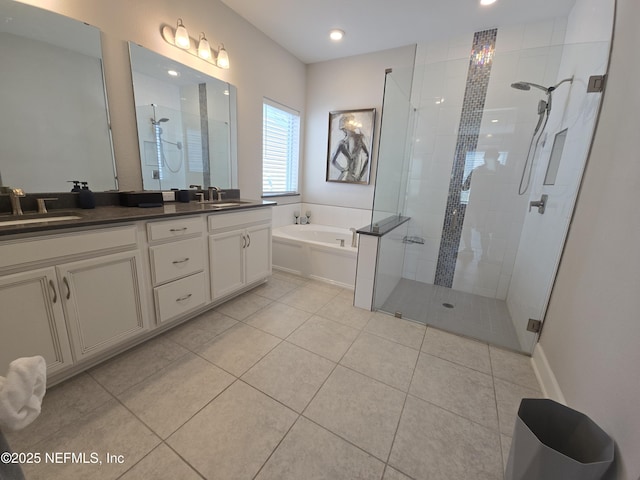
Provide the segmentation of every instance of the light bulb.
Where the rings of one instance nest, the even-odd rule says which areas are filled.
[[[224,45],[220,45],[218,52],[217,59],[217,66],[224,69],[228,69],[230,65],[229,60],[228,54],[224,47]]]
[[[186,28],[182,23],[182,19],[178,19],[177,24],[175,35],[175,45],[180,48],[185,49],[189,49],[191,45],[189,35]]]
[[[342,39],[344,35],[344,31],[343,31],[339,29],[335,29],[330,31],[330,39],[334,41],[338,41]]]
[[[205,36],[204,31],[201,35],[198,46],[198,56],[203,59],[207,60],[211,59],[211,52],[209,43]]]

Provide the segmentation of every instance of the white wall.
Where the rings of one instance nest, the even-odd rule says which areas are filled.
[[[238,178],[242,195],[248,198],[259,198],[262,192],[262,99],[266,96],[302,112],[305,106],[305,65],[231,10],[219,0],[184,0],[179,2],[168,0],[112,0],[104,2],[80,0],[29,0],[24,2],[86,22],[102,30],[103,55],[108,98],[112,123],[114,147],[120,190],[141,189],[142,185],[127,42],[132,41],[149,49],[232,84],[238,88]],[[192,37],[204,30],[213,47],[222,41],[229,54],[231,69],[222,70],[165,43],[160,34],[162,24],[174,25],[178,17],[182,18]]]
[[[408,46],[385,51],[308,65],[307,70],[307,86],[306,129],[301,188],[303,202],[367,209],[372,209],[382,100],[384,89],[385,69],[409,67],[414,63],[414,46]],[[346,184],[325,181],[328,143],[328,116],[331,111],[369,108],[376,108],[376,130],[374,136],[373,161],[370,185]]]
[[[638,159],[638,127],[640,123],[640,94],[635,81],[640,75],[640,65],[636,60],[640,36],[637,21],[640,16],[640,4],[635,0],[619,0],[611,66],[600,119],[576,208],[575,215],[549,307],[539,346],[543,348],[552,370],[569,405],[587,414],[612,436],[617,443],[619,458],[618,480],[636,480],[640,475],[640,419],[638,412],[640,349],[640,248],[640,224],[637,201],[640,166]]]

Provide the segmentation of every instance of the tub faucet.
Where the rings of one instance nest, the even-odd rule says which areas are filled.
[[[352,238],[351,247],[356,248],[357,248],[357,241],[358,237],[357,230],[354,228],[350,228],[350,230],[352,233]]]
[[[10,201],[12,209],[12,215],[23,215],[23,213],[20,202],[20,197],[24,197],[26,196],[24,192],[21,188],[6,187],[2,187],[2,193],[9,193]]]

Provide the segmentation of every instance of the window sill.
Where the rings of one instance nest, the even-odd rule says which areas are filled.
[[[293,192],[284,192],[282,193],[263,193],[261,197],[262,198],[268,198],[270,199],[276,197],[287,197],[300,196],[301,194]]]

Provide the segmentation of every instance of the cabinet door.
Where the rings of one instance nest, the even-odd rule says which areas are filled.
[[[245,283],[249,284],[255,281],[261,280],[271,275],[271,269],[272,265],[271,256],[271,225],[258,225],[246,229],[247,244],[245,250],[245,273],[246,271]]]
[[[10,362],[17,358],[40,355],[45,358],[47,365],[47,373],[52,374],[72,364],[72,359],[59,291],[56,282],[55,268],[50,267],[7,276],[0,278],[0,328],[2,343],[0,350],[0,375],[4,375]]]
[[[212,299],[215,300],[231,293],[242,287],[245,284],[243,250],[247,240],[242,229],[218,234],[209,236],[211,283]]]
[[[146,304],[142,300],[142,260],[138,251],[101,256],[97,258],[69,263],[57,267],[60,289],[68,321],[73,347],[77,359],[85,358],[107,349],[146,330],[147,326]]]

